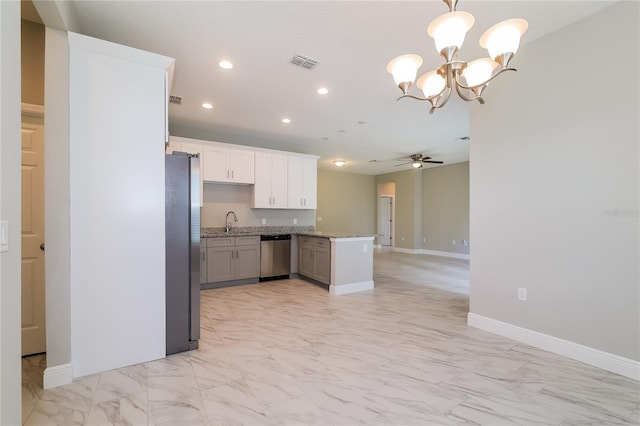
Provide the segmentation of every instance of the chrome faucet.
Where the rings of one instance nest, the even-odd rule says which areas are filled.
[[[238,221],[236,214],[234,213],[236,212],[230,211],[228,212],[227,212],[225,221],[226,225],[225,230],[226,233],[229,233],[231,229],[231,226],[229,218],[230,215],[233,215],[234,219],[234,223]]]

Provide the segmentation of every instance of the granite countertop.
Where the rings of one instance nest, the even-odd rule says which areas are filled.
[[[224,227],[201,228],[201,238],[235,237],[236,236],[252,236],[271,235],[292,234],[315,237],[330,238],[346,238],[369,237],[374,237],[374,234],[354,234],[336,233],[316,231],[313,226],[264,226],[260,227],[240,227],[232,228],[230,232],[226,233]]]

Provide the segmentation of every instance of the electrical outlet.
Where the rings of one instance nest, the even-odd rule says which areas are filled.
[[[461,241],[463,246],[467,246],[468,245],[468,241],[464,239],[462,240]]]
[[[363,251],[364,253],[368,252],[368,248],[367,244],[363,244]]]
[[[518,288],[518,295],[517,293],[518,300],[525,301],[527,301],[527,288]]]
[[[293,218],[293,223],[295,226],[298,222],[297,223],[297,218]]]
[[[401,237],[401,241],[404,241],[406,239],[403,237]]]
[[[456,240],[454,240],[456,239],[452,240],[452,245],[456,245]]]
[[[423,240],[423,243],[426,243],[426,239],[424,236],[422,240]]]
[[[318,216],[316,220],[318,221],[316,222],[321,222],[322,221],[322,217]]]
[[[4,252],[8,251],[9,247],[9,225],[8,221],[0,221],[0,252]]]
[[[266,225],[267,221],[267,220],[266,218],[262,218],[261,221],[262,225]]]

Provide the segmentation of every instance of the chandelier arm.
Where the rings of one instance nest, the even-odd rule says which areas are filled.
[[[410,98],[421,101],[428,101],[431,99],[429,98],[422,98],[415,96],[407,94],[405,95],[403,95],[397,98],[396,101],[398,101],[404,98]]]
[[[475,97],[467,97],[463,92],[461,89],[462,88],[469,90],[472,90],[459,84],[458,83],[456,78],[456,91],[459,97],[463,99],[465,101],[469,102],[477,100],[483,105],[484,101],[478,93]],[[478,86],[473,86],[476,87]]]
[[[456,86],[458,86],[464,89],[471,90],[479,88],[488,85],[488,83],[495,79],[495,78],[501,74],[506,71],[517,71],[517,69],[513,68],[502,68],[495,74],[487,80],[484,82],[477,85],[471,86],[467,86],[461,83],[458,78],[458,73],[455,73],[454,78]]]

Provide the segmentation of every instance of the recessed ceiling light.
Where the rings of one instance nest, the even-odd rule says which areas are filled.
[[[233,64],[229,61],[225,60],[221,61],[220,61],[218,65],[222,68],[226,70],[229,70],[233,68]]]
[[[321,95],[325,95],[329,92],[327,88],[319,88],[317,91],[317,93]]]
[[[213,107],[214,106],[210,103],[203,103],[202,106],[203,108],[208,109],[212,109]]]
[[[361,125],[366,124],[366,122],[364,121],[357,121],[357,123]]]
[[[329,138],[327,137],[322,137],[323,140],[329,140]]]
[[[342,160],[334,160],[333,163],[334,164],[339,167],[341,167],[346,164],[346,161]]]
[[[282,123],[287,124],[291,123],[291,120],[288,118],[284,118],[280,121],[282,121]]]

